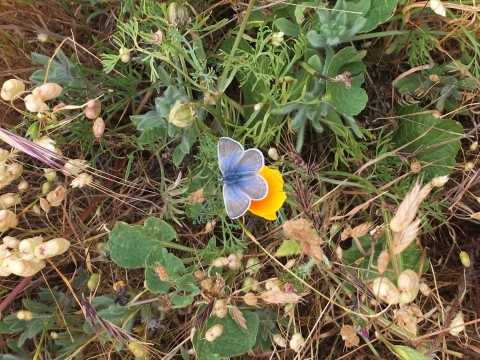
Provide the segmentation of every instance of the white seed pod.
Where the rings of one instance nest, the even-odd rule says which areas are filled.
[[[13,227],[16,227],[18,223],[18,220],[15,213],[9,210],[0,210],[0,232],[4,232]]]
[[[423,282],[422,281],[419,285],[419,290],[423,295],[427,297],[431,295],[432,291],[429,287],[428,285]]]
[[[282,287],[282,283],[280,280],[276,279],[270,279],[265,282],[265,288],[267,291],[274,290],[278,290]]]
[[[25,239],[21,241],[20,242],[18,246],[19,252],[22,259],[29,260],[33,259],[35,256],[35,248],[43,242],[43,238],[40,236],[39,236],[31,238]]]
[[[240,261],[237,254],[232,254],[228,256],[228,265],[230,269],[235,270],[239,269],[240,267]]]
[[[214,341],[217,338],[223,333],[223,326],[219,324],[217,324],[215,325],[206,331],[205,336],[205,340],[209,341],[210,342]]]
[[[93,180],[93,176],[87,173],[82,173],[78,175],[77,176],[73,181],[72,179],[71,185],[73,188],[77,187],[81,188],[90,184]]]
[[[215,302],[213,310],[215,312],[216,316],[220,318],[224,318],[227,315],[228,311],[226,301],[223,299],[219,299],[215,301]]]
[[[434,178],[433,178],[431,182],[434,187],[442,187],[449,179],[448,175],[443,175],[445,176],[438,176]]]
[[[19,195],[18,194],[10,193],[5,193],[7,194],[0,195],[0,207],[1,209],[5,209],[9,207],[14,206],[19,204],[21,200]]]
[[[19,311],[18,311],[16,315],[17,319],[22,320],[28,321],[32,319],[33,318],[33,314],[31,311],[21,310]]]
[[[273,342],[274,342],[279,346],[285,348],[286,346],[286,339],[281,335],[283,334],[274,334],[272,338]]]
[[[34,140],[34,143],[44,148],[53,152],[55,152],[56,148],[56,141],[47,136],[43,136]]]
[[[0,95],[4,101],[11,101],[15,99],[18,95],[24,91],[25,91],[25,87],[24,83],[16,79],[9,79],[3,83]]]
[[[46,83],[36,88],[32,91],[32,95],[33,95],[39,98],[44,101],[50,100],[55,98],[60,95],[62,91],[62,87],[59,85],[55,83]]]
[[[474,141],[470,146],[470,151],[474,151],[477,150],[478,146],[478,141]]]
[[[94,137],[99,138],[102,136],[105,130],[105,125],[104,121],[101,117],[97,117],[93,124],[92,128],[92,132],[94,136]]]
[[[33,260],[17,259],[9,263],[9,270],[15,275],[24,277],[31,276],[35,274],[45,267],[45,262],[38,262]]]
[[[216,223],[216,221],[214,220],[210,220],[212,221],[208,221],[205,227],[205,231],[206,233],[211,232],[212,232],[214,227]]]
[[[446,9],[440,0],[430,0],[429,5],[430,3],[430,8],[438,15],[445,17],[446,17]]]
[[[88,168],[87,160],[75,159],[69,159],[65,164],[65,168],[67,169],[63,172],[67,175],[77,175],[86,170],[87,166]]]
[[[35,214],[40,215],[41,213],[41,207],[38,205],[36,204],[32,206],[32,210]]]
[[[272,147],[268,151],[268,155],[272,160],[277,161],[279,157],[279,155],[277,149]]]
[[[26,109],[31,112],[38,113],[42,113],[47,111],[48,109],[48,105],[40,98],[32,94],[28,94],[24,99]]]
[[[128,53],[121,55],[120,60],[124,63],[128,63],[130,61],[131,57],[129,53]]]
[[[101,112],[101,104],[99,100],[91,99],[90,98],[87,102],[86,106],[85,115],[88,119],[93,119],[91,120],[98,118]]]
[[[391,281],[387,278],[383,277],[378,277],[380,278],[375,278],[371,286],[372,292],[380,299],[388,304],[393,305],[399,303],[400,292]]]
[[[466,171],[470,171],[474,169],[474,163],[472,162],[467,162],[466,164],[465,162],[464,168]]]
[[[217,267],[222,267],[228,265],[228,259],[225,257],[219,257],[212,262],[212,266]]]
[[[295,333],[292,337],[289,343],[290,348],[296,352],[298,352],[301,348],[304,345],[305,341],[301,333]]]
[[[0,249],[0,264],[2,260],[11,254],[11,253],[7,248],[5,244],[2,244],[2,247]]]
[[[40,259],[44,259],[52,257],[63,253],[67,251],[70,246],[70,242],[63,238],[56,238],[43,243],[34,248],[34,252],[36,257]]]
[[[410,269],[405,269],[399,276],[397,282],[400,293],[399,303],[401,305],[409,303],[415,299],[418,294],[419,290],[419,278],[416,272]]]
[[[254,293],[250,292],[249,292],[244,295],[243,299],[247,305],[254,306],[254,308],[257,304],[258,300],[257,301],[257,297]]]
[[[23,171],[23,167],[21,164],[17,163],[13,163],[9,165],[6,170],[6,174],[12,181],[17,179],[22,175]]]
[[[14,237],[10,236],[7,236],[3,238],[3,243],[4,243],[6,247],[13,249],[14,248],[18,248],[19,246],[20,240]],[[2,257],[0,254],[0,258]]]
[[[465,330],[465,327],[462,313],[460,312],[458,312],[458,313],[452,321],[450,325],[451,329],[452,328],[449,332],[452,336],[458,336],[460,333],[461,332]]]
[[[24,191],[28,189],[29,188],[29,184],[28,182],[23,180],[24,181],[21,181],[18,185],[17,189],[20,191]]]

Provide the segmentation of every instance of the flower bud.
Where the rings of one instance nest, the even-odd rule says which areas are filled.
[[[45,101],[53,99],[60,95],[62,91],[62,87],[59,85],[55,83],[46,83],[36,88],[32,91],[32,95],[33,95],[39,98],[43,101]]]
[[[46,179],[50,182],[53,182],[57,177],[56,171],[54,169],[50,169],[44,168],[44,175]]]
[[[478,146],[478,142],[476,141],[474,141],[470,146],[470,150],[473,151],[477,150]]]
[[[44,103],[44,101],[40,98],[32,94],[28,94],[24,99],[26,109],[31,112],[40,113],[46,112],[48,109],[48,105]]]
[[[180,128],[184,128],[190,126],[194,122],[196,115],[194,106],[189,103],[182,103],[178,101],[173,107],[170,112],[168,122]]]
[[[169,25],[182,29],[188,23],[189,19],[188,9],[183,5],[177,2],[173,2],[168,6],[167,11],[167,17]]]
[[[427,297],[431,295],[432,292],[428,285],[423,282],[422,281],[419,285],[419,290],[423,295]]]
[[[205,231],[206,233],[211,232],[212,232],[214,227],[216,223],[215,220],[210,220],[212,221],[208,221],[205,227]]]
[[[42,184],[42,194],[48,194],[50,191],[51,187],[51,183],[47,181]]]
[[[250,291],[253,285],[255,280],[251,277],[248,277],[244,279],[242,286],[242,291],[246,293],[246,292]]]
[[[88,119],[95,119],[100,116],[101,110],[101,104],[99,100],[91,99],[90,98],[87,102],[86,106],[85,115]]]
[[[277,47],[281,45],[283,41],[284,33],[280,31],[280,32],[273,33],[272,36],[271,41],[273,46]]]
[[[17,239],[17,238],[10,236],[5,236],[3,239],[3,244],[4,242],[5,246],[11,249],[18,248],[19,246],[20,240]],[[2,257],[1,255],[0,258]]]
[[[419,278],[416,272],[410,269],[405,269],[399,276],[397,281],[398,289],[400,292],[400,296],[399,301],[401,305],[409,303],[415,299],[418,294],[419,288]]]
[[[6,170],[6,174],[12,181],[17,179],[22,175],[23,171],[23,167],[21,164],[17,163],[13,163],[9,165]]]
[[[466,164],[465,162],[464,168],[466,171],[470,171],[473,170],[474,166],[473,162],[467,162]]]
[[[442,187],[449,179],[448,175],[443,175],[445,176],[438,176],[434,178],[433,178],[431,182],[434,187]]]
[[[265,288],[267,291],[274,290],[280,290],[280,289],[282,286],[283,285],[281,281],[277,279],[268,279],[265,284]]]
[[[205,336],[205,340],[209,341],[210,342],[214,341],[217,338],[223,333],[223,326],[219,324],[217,324],[215,325],[206,331]]]
[[[225,257],[219,257],[212,262],[212,266],[217,267],[222,267],[228,265],[229,262],[227,258]]]
[[[18,95],[24,91],[25,91],[25,85],[20,81],[16,79],[12,79],[8,80],[3,83],[0,95],[4,101],[11,101],[15,99]]]
[[[53,330],[50,334],[51,339],[54,340],[58,339],[59,335],[57,332],[54,331]]]
[[[105,130],[105,124],[102,118],[100,117],[98,117],[94,122],[92,129],[92,134],[93,132],[94,137],[99,138],[102,136]]]

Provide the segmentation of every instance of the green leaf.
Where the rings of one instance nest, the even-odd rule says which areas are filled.
[[[299,25],[292,22],[287,19],[283,18],[280,18],[276,20],[275,19],[274,23],[277,28],[287,36],[293,36],[297,37],[300,33],[301,29]]]
[[[371,4],[370,9],[364,16],[368,21],[363,25],[361,32],[365,33],[370,31],[374,29],[379,25],[387,21],[393,13],[395,9],[397,4],[397,0],[371,0]]]
[[[139,131],[144,131],[153,129],[158,127],[167,128],[167,122],[166,118],[162,118],[156,111],[150,111],[145,114],[139,115],[134,115],[130,116],[131,121],[136,124]]]
[[[137,225],[132,226],[119,221],[109,235],[109,239],[108,244],[110,248],[112,260],[120,266],[131,268],[138,268],[144,266],[145,260],[152,249],[156,246],[164,246],[176,238],[176,233],[172,227],[162,220],[151,217],[146,220],[144,226]]]
[[[173,294],[170,300],[171,300],[172,304],[172,308],[183,308],[188,306],[192,304],[195,298],[194,295],[190,295],[186,296],[177,294]]]
[[[122,327],[126,331],[131,331],[135,318],[134,316],[130,316],[128,307],[118,306],[112,306],[97,312],[98,316],[116,325]],[[86,323],[85,321],[83,329],[86,334],[92,334],[95,332],[87,321]],[[102,327],[99,323],[95,324],[100,328]]]
[[[378,277],[378,272],[371,269],[371,264],[377,264],[379,255],[383,249],[387,248],[385,234],[375,243],[373,256],[369,255],[364,255],[358,247],[355,241],[352,242],[352,246],[347,250],[343,251],[342,259],[346,264],[354,266],[357,270],[357,275],[363,280],[373,279]],[[400,254],[398,256],[400,267],[400,271],[407,269],[412,269],[417,273],[422,262],[421,258],[423,255],[422,249],[415,240]],[[366,235],[359,238],[360,244],[364,252],[368,252],[371,249],[372,245],[371,239],[369,235]],[[386,271],[384,276],[388,277],[392,282],[396,284],[396,279],[393,271]],[[422,273],[428,270],[429,261],[424,261],[423,264]],[[387,269],[393,269],[390,261]]]
[[[247,330],[242,328],[228,315],[221,319],[215,316],[211,316],[201,330],[197,329],[193,339],[193,343],[199,360],[208,360],[213,359],[228,358],[244,354],[254,345],[259,326],[259,319],[256,313],[248,311],[241,311],[247,323]],[[217,323],[223,326],[223,332],[218,338],[211,342],[205,340],[205,332]]]
[[[171,286],[171,283],[180,278],[182,272],[186,270],[181,259],[170,253],[166,249],[161,246],[155,246],[148,255],[145,262],[146,263],[145,278],[147,288],[153,293],[167,293]],[[160,280],[153,269],[158,266],[164,267],[167,273],[169,281],[168,282]]]
[[[402,149],[402,153],[415,153],[414,158],[421,162],[423,166],[421,172],[424,176],[424,180],[428,181],[437,176],[449,175],[456,163],[455,158],[461,146],[459,138],[463,135],[463,129],[460,123],[450,119],[438,119],[433,117],[431,113],[426,113],[415,115],[411,115],[421,110],[416,104],[411,106],[398,108],[395,115],[404,116],[404,121],[393,135],[392,139],[396,147],[401,146],[412,141],[424,133],[425,135],[406,147]]]
[[[338,112],[347,116],[353,116],[358,114],[365,108],[368,97],[366,91],[360,87],[364,79],[363,74],[359,74],[352,79],[351,84],[351,88],[348,90],[344,83],[328,81],[326,83],[326,93],[322,98],[322,100],[332,105]],[[327,72],[327,76],[333,78],[341,74],[345,71],[349,71],[353,74],[364,70],[365,66],[360,60],[365,56],[365,52],[361,52],[357,53],[353,47],[348,47],[341,50],[333,57]]]
[[[24,307],[28,310],[32,312],[35,312],[48,313],[52,312],[52,308],[42,303],[41,303],[27,299],[23,299],[22,302]]]
[[[407,346],[395,345],[393,345],[393,349],[394,348],[396,353],[399,357],[400,359],[405,360],[427,360],[426,356],[422,354],[414,349]]]
[[[276,257],[287,256],[293,255],[297,255],[301,253],[301,248],[299,242],[295,240],[284,240],[283,242],[275,254]]]

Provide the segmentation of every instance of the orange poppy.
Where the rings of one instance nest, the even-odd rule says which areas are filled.
[[[270,169],[265,165],[258,174],[266,180],[268,184],[268,195],[262,200],[252,200],[248,210],[254,214],[269,220],[275,220],[277,217],[276,212],[281,208],[287,197],[283,189],[284,182],[281,174],[279,170]]]

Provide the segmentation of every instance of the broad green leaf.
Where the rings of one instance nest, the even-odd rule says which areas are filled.
[[[171,286],[171,283],[180,278],[182,272],[186,270],[181,259],[170,253],[163,246],[155,246],[149,253],[145,261],[146,266],[145,273],[146,287],[153,293],[167,293]],[[160,280],[160,279],[155,272],[155,267],[163,267],[166,272],[169,282]]]
[[[407,346],[397,345],[393,345],[393,349],[394,348],[396,353],[399,357],[400,359],[405,360],[425,360],[427,359],[425,355],[424,355],[412,348]]]
[[[284,240],[283,242],[275,254],[276,257],[287,256],[293,255],[297,255],[301,253],[301,248],[299,242],[295,240]]]
[[[23,299],[22,302],[24,307],[28,310],[35,313],[40,313],[40,312],[44,313],[48,313],[52,312],[52,308],[42,303],[27,299]]]
[[[363,33],[368,32],[374,29],[379,25],[387,21],[392,14],[395,9],[397,4],[397,0],[371,0],[371,4],[370,9],[364,16],[367,20],[363,27],[361,31]]]
[[[461,146],[460,141],[463,131],[461,124],[451,119],[438,119],[433,117],[431,113],[427,113],[411,115],[420,111],[420,109],[417,104],[397,109],[396,115],[402,116],[403,122],[395,132],[392,138],[395,147],[399,147],[416,139],[423,134],[426,134],[406,147],[402,149],[402,153],[415,153],[414,158],[422,164],[422,173],[426,182],[437,176],[449,175],[456,163],[455,158]]]
[[[172,303],[172,308],[183,308],[188,306],[192,304],[196,296],[192,295],[184,296],[185,295],[174,294],[170,299]]]
[[[158,112],[154,111],[150,111],[146,113],[141,115],[136,115],[130,116],[131,121],[136,124],[139,131],[143,131],[150,130],[155,128],[160,127],[166,128],[167,124],[166,118],[162,118]]]
[[[359,74],[352,79],[350,89],[348,89],[344,83],[328,81],[326,83],[326,93],[321,99],[330,104],[340,113],[349,116],[353,116],[358,114],[365,108],[368,97],[365,90],[360,87],[364,79],[363,74]],[[365,66],[360,60],[365,56],[365,52],[361,52],[357,53],[353,47],[348,47],[341,50],[333,57],[327,72],[327,77],[334,78],[345,71],[349,71],[354,74],[364,70]]]
[[[280,18],[276,20],[275,19],[274,23],[277,28],[287,36],[295,36],[295,37],[299,35],[301,30],[300,25],[296,24],[285,18]]]
[[[248,311],[241,311],[246,321],[247,326],[246,330],[242,328],[228,315],[221,319],[215,316],[211,316],[201,329],[198,328],[193,338],[193,343],[199,360],[207,360],[219,358],[228,358],[244,354],[254,345],[259,326],[259,319],[256,313]],[[217,323],[223,326],[223,332],[218,338],[211,342],[205,340],[205,332]]]
[[[382,250],[386,248],[386,239],[385,235],[379,238],[375,244],[373,249],[371,249],[372,243],[369,234],[358,238],[363,251],[368,255],[364,255],[357,246],[355,241],[352,242],[352,246],[347,250],[343,250],[342,258],[345,263],[346,264],[354,266],[357,270],[357,276],[364,280],[374,279],[379,276],[378,271],[370,266],[378,264],[378,257]],[[419,268],[422,263],[422,248],[417,243],[417,241],[413,241],[401,254],[397,255],[400,263],[400,271],[411,269],[418,272]],[[388,277],[392,282],[396,284],[396,278],[389,275],[394,273],[392,272],[386,271],[384,276]],[[426,258],[423,264],[422,273],[428,270],[428,261]],[[387,269],[393,269],[390,262]]]
[[[158,246],[164,246],[176,238],[176,233],[172,227],[162,220],[151,217],[146,220],[144,226],[137,225],[132,226],[119,221],[109,235],[109,239],[108,244],[110,248],[112,260],[120,266],[131,268],[138,268],[144,266],[145,260],[153,247]]]

